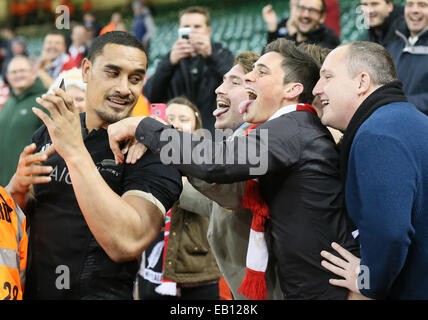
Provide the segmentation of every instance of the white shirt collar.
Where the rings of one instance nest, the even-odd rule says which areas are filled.
[[[290,105],[282,107],[275,112],[268,120],[269,121],[277,118],[283,115],[291,112],[296,111],[296,108],[298,104],[293,104],[295,105]]]
[[[75,46],[70,46],[69,51],[70,54],[72,58],[74,58],[79,54],[84,52],[85,50],[85,46],[82,46],[78,48],[73,47]]]
[[[419,33],[419,34],[414,37],[409,36],[408,40],[411,45],[414,46],[417,42],[419,40],[419,36],[423,34],[427,31],[428,31],[428,27],[426,28]]]

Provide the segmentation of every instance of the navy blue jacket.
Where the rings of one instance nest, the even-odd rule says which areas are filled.
[[[399,79],[403,84],[403,88],[406,95],[411,103],[415,104],[417,108],[427,115],[428,115],[428,30],[419,35],[419,39],[413,47],[407,40],[410,34],[407,26],[402,32],[398,31],[396,40],[390,43],[387,48],[393,58],[397,71]]]
[[[428,146],[427,142],[428,132],[428,118],[416,110],[412,104],[397,102],[385,105],[376,110],[359,128],[353,141],[349,157],[346,185],[346,202],[349,215],[359,230],[361,265],[368,267],[360,275],[362,280],[369,276],[370,282],[364,281],[365,288],[360,290],[363,295],[377,299],[428,299]]]

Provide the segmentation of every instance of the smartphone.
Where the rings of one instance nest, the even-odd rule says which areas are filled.
[[[58,85],[58,79],[55,80],[54,85],[53,83],[47,92],[47,94],[51,94],[53,95],[55,94],[53,90],[53,88],[57,87],[65,91],[65,85],[64,79],[63,77],[59,83]]]
[[[150,105],[150,114],[155,116],[165,121],[166,121],[166,104],[160,103],[154,103]]]
[[[178,31],[178,37],[182,39],[189,39],[189,35],[191,34],[192,30],[192,28],[186,27],[182,27],[184,28],[179,28]]]
[[[65,91],[65,82],[63,77],[60,83],[59,88]]]

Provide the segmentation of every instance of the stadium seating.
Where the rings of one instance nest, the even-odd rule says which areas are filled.
[[[261,1],[250,1],[245,4],[239,3],[233,6],[233,11],[230,5],[224,9],[216,9],[211,12],[212,40],[221,42],[235,54],[241,51],[250,50],[260,52],[266,43],[266,27],[261,15],[261,11],[264,5],[268,3],[272,4],[274,9],[280,17],[284,17],[288,15],[288,2],[283,0]],[[153,73],[160,59],[169,51],[177,37],[177,31],[178,25],[176,12],[163,12],[155,15],[155,20],[157,27],[156,35],[152,42],[150,49],[150,60],[148,74]],[[345,42],[357,40],[361,40],[366,31],[363,24],[361,13],[358,9],[359,1],[355,0],[351,1],[340,0],[341,14],[342,41]],[[40,54],[43,38],[33,38],[28,40],[28,50],[30,54],[37,56]],[[129,31],[131,28],[131,17],[127,20]],[[405,0],[397,1],[402,4]]]

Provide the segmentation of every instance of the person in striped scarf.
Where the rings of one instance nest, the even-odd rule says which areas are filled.
[[[313,99],[312,90],[319,78],[319,66],[304,50],[297,48],[294,42],[279,38],[267,46],[251,72],[244,77],[249,98],[239,106],[245,121],[260,125],[248,134],[229,141],[214,142],[208,139],[199,140],[193,139],[190,150],[212,150],[211,161],[200,163],[200,158],[193,158],[191,163],[171,163],[184,174],[193,176],[211,183],[228,183],[257,179],[258,192],[248,192],[254,195],[259,192],[260,197],[249,197],[250,201],[261,199],[262,219],[266,227],[265,231],[272,239],[273,254],[269,257],[277,260],[279,282],[285,299],[348,299],[349,290],[331,286],[328,281],[334,274],[321,266],[320,251],[335,241],[355,255],[359,255],[359,246],[352,236],[353,227],[343,209],[343,196],[338,165],[339,159],[332,136],[326,127],[322,125],[314,109],[309,104]],[[171,128],[153,119],[140,117],[119,122],[108,127],[110,145],[117,159],[123,158],[119,145],[120,141],[132,137],[155,153],[159,153],[166,146],[181,159],[189,150],[181,147],[182,141],[191,139],[187,133],[177,132],[178,139],[160,140],[161,135]],[[266,261],[266,254],[263,260],[257,259],[259,252],[250,249],[247,255],[247,268],[261,273]],[[254,244],[261,243],[259,233],[255,238]],[[264,296],[251,289],[257,298]],[[230,160],[219,163],[218,159]],[[260,226],[260,221],[256,221],[255,226]],[[259,152],[246,152],[252,149]]]

